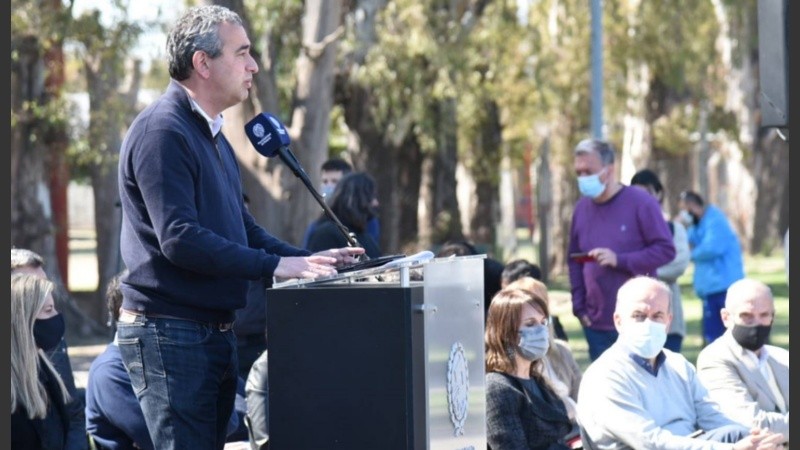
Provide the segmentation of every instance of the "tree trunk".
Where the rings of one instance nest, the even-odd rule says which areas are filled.
[[[539,159],[536,165],[535,174],[532,173],[532,178],[536,180],[536,189],[535,194],[538,217],[539,242],[538,251],[539,264],[542,274],[543,282],[548,283],[550,271],[551,273],[550,254],[551,230],[553,221],[552,218],[553,202],[552,181],[550,161],[550,138],[546,136],[540,148]]]
[[[53,274],[59,269],[55,263],[55,243],[53,239],[53,226],[51,220],[51,207],[49,189],[45,176],[45,162],[47,158],[47,149],[41,140],[29,138],[37,135],[37,131],[41,125],[27,105],[41,103],[44,93],[43,79],[45,67],[41,56],[38,39],[32,35],[12,41],[12,48],[17,57],[12,59],[11,84],[11,99],[12,111],[15,115],[15,121],[12,125],[11,169],[11,243],[13,247],[30,249],[47,258],[47,272]]]
[[[421,200],[426,205],[422,220],[425,224],[425,228],[421,230],[421,237],[425,245],[440,244],[450,240],[464,240],[461,224],[459,207],[456,192],[456,170],[458,154],[457,141],[456,98],[447,98],[437,101],[434,107],[438,125],[438,133],[435,153],[427,157],[423,165],[423,182],[424,188],[421,192]]]
[[[293,138],[295,154],[301,166],[307,168],[311,181],[315,186],[319,185],[319,169],[328,156],[328,141],[330,122],[330,115],[333,103],[334,71],[339,36],[341,32],[341,0],[310,0],[305,3],[305,13],[303,21],[303,49],[297,61],[297,77],[296,98],[289,131]],[[288,186],[288,193],[294,204],[287,214],[288,224],[291,228],[286,230],[288,238],[296,243],[301,240],[306,225],[318,216],[321,208],[300,180],[293,180]]]
[[[779,138],[774,130],[765,130],[757,141],[753,157],[757,188],[757,197],[755,201],[755,211],[753,223],[753,235],[750,247],[753,253],[769,252],[781,247],[783,236],[788,225],[788,217],[781,217],[783,203],[788,204],[789,192],[789,146],[787,142]]]
[[[378,126],[375,122],[376,118],[374,108],[380,93],[375,93],[349,79],[346,72],[340,71],[336,83],[336,103],[343,107],[345,124],[353,134],[357,153],[354,158],[355,167],[360,166],[375,178],[378,186],[378,197],[380,205],[381,249],[384,254],[403,252],[409,253],[419,250],[413,244],[417,243],[418,231],[418,212],[422,161],[422,151],[410,126],[393,134],[385,127]]]
[[[499,190],[499,178],[497,173],[502,157],[502,135],[499,108],[495,100],[485,99],[483,107],[486,115],[483,119],[480,128],[479,140],[471,153],[474,159],[471,174],[476,183],[475,190],[476,204],[471,216],[469,238],[474,243],[488,245],[491,249],[495,246],[497,237]],[[510,249],[503,249],[505,253]]]
[[[56,306],[65,316],[70,329],[82,335],[88,335],[96,328],[92,322],[86,320],[83,314],[70,298],[63,282],[63,277],[57,264],[55,230],[53,222],[50,189],[46,172],[49,148],[37,136],[41,137],[47,125],[34,114],[29,105],[42,106],[46,99],[44,85],[45,66],[39,40],[36,36],[22,36],[12,40],[13,53],[11,72],[11,104],[13,112],[11,154],[11,234],[12,247],[30,249],[45,259],[45,270],[49,279],[56,285]]]

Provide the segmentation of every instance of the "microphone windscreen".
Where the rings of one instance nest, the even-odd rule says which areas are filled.
[[[248,138],[258,152],[267,157],[271,157],[275,156],[280,148],[290,144],[290,139],[287,130],[279,120],[270,114],[261,112],[245,125],[245,131]]]

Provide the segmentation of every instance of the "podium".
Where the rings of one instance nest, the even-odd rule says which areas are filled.
[[[267,294],[267,315],[270,450],[299,449],[486,449],[483,281],[483,255],[396,264],[344,274],[321,280],[292,280],[276,284]]]

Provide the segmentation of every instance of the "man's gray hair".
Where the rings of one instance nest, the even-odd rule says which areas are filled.
[[[40,255],[30,250],[27,249],[11,248],[11,271],[24,267],[38,268],[44,266],[44,260]]]
[[[193,70],[192,58],[196,51],[204,51],[212,59],[218,57],[222,53],[223,43],[219,36],[219,26],[223,23],[229,23],[242,26],[242,20],[238,14],[227,8],[217,5],[202,6],[190,8],[177,22],[169,34],[167,41],[168,64],[170,77],[178,81],[182,81],[189,78]]]
[[[654,288],[661,292],[668,300],[668,312],[672,314],[672,292],[669,286],[659,279],[643,275],[638,275],[626,281],[617,291],[617,298],[615,312],[621,313],[628,307],[628,303],[641,299],[641,293],[645,291],[649,288]]]
[[[578,143],[574,150],[574,155],[593,152],[597,153],[604,167],[615,162],[615,151],[612,145],[606,141],[591,138],[589,139],[584,139]]]

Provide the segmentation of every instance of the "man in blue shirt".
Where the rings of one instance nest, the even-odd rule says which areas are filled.
[[[744,278],[744,272],[740,242],[733,228],[721,210],[713,205],[706,205],[700,195],[692,191],[685,191],[680,194],[680,204],[681,212],[678,218],[686,225],[691,254],[691,259],[694,263],[693,285],[697,296],[701,298],[703,303],[703,313],[702,320],[704,344],[709,344],[726,332],[719,312],[724,306],[727,288],[736,281]]]

